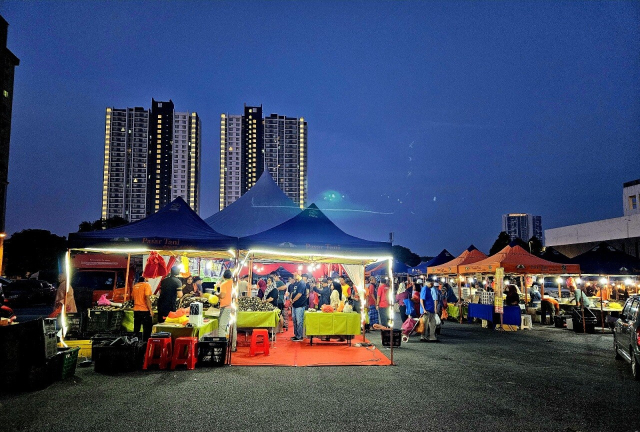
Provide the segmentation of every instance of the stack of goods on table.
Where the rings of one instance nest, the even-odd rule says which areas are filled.
[[[276,308],[270,303],[263,302],[262,300],[257,297],[243,297],[238,299],[238,310],[242,312],[268,312],[272,311]]]

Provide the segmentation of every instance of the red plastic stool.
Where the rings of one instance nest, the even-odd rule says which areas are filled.
[[[195,337],[177,337],[173,347],[173,357],[171,363],[171,370],[174,370],[177,365],[186,365],[187,369],[191,370],[195,368],[196,360],[197,362],[196,347],[199,339]]]
[[[262,353],[265,355],[269,355],[269,337],[267,329],[254,329],[252,332],[249,355],[253,356],[258,353]],[[258,337],[263,338],[258,342]]]
[[[172,351],[171,338],[150,338],[147,343],[147,350],[144,361],[143,369],[146,370],[151,365],[159,365],[160,370],[164,370],[171,362]]]

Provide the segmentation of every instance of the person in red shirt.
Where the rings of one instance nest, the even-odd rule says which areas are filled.
[[[147,282],[145,277],[140,277],[132,289],[132,298],[134,302],[134,334],[139,334],[141,326],[143,329],[143,340],[147,341],[151,333],[153,313],[150,297],[152,293],[150,284]]]
[[[385,326],[389,326],[389,311],[388,313],[389,304],[388,293],[389,289],[385,282],[387,282],[383,280],[378,288],[376,301],[376,305],[378,312],[380,320],[380,325]]]

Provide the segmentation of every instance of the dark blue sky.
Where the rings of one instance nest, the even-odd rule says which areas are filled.
[[[100,218],[105,107],[150,106],[151,98],[174,101],[177,111],[197,111],[203,122],[202,217],[217,212],[219,113],[241,114],[243,104],[263,104],[264,112],[304,117],[309,123],[309,196],[342,228],[353,235],[384,241],[393,230],[395,242],[427,256],[446,248],[456,255],[472,243],[486,253],[500,231],[503,212],[526,212],[541,215],[544,229],[622,215],[622,183],[640,176],[640,2],[238,2],[29,2],[4,0],[0,12],[10,24],[8,46],[22,61],[16,73],[7,213],[7,233],[38,227],[63,235],[76,230],[80,221]],[[326,202],[323,193],[337,190],[342,202]]]

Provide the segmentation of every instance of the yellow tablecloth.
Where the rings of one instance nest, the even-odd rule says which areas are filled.
[[[218,328],[218,320],[214,318],[207,321],[206,320],[203,326],[195,327],[185,327],[178,324],[169,324],[163,323],[154,325],[152,330],[154,333],[159,332],[170,332],[173,341],[179,337],[198,337],[198,339],[207,334],[212,332]]]
[[[237,320],[236,324],[237,328],[274,328],[278,325],[280,310],[276,309],[268,312],[251,312],[239,311],[237,314]]]
[[[124,310],[124,316],[122,322],[122,330],[130,333],[133,332],[134,326],[134,310]],[[158,317],[157,313],[155,313],[152,320],[152,324],[157,324]]]
[[[335,312],[331,313],[315,312],[305,312],[304,319],[305,332],[307,336],[353,335],[357,335],[361,332],[360,321],[361,315],[355,312],[347,313]]]

